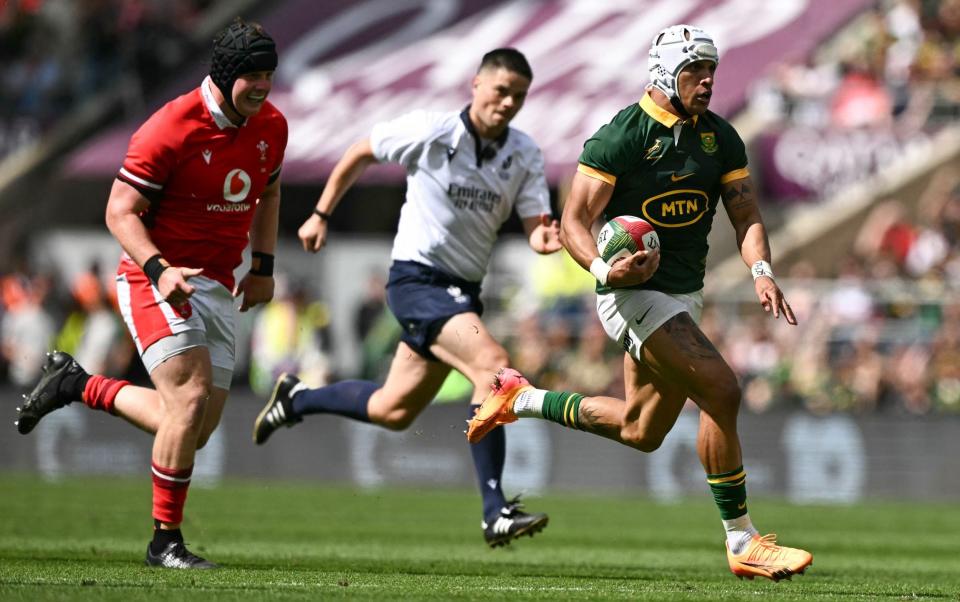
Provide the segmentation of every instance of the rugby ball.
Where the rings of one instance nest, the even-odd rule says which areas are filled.
[[[659,248],[660,244],[658,236],[651,224],[639,217],[623,215],[608,221],[603,227],[597,237],[597,249],[601,257],[608,265],[612,265],[618,260],[642,250],[651,250]]]

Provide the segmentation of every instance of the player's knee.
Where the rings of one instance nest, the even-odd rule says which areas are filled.
[[[192,429],[200,429],[204,422],[208,400],[210,395],[209,387],[201,384],[183,386],[177,392],[180,399],[172,413],[177,421]]]
[[[393,431],[402,431],[407,429],[413,422],[416,417],[415,413],[404,408],[400,408],[391,411],[382,416],[378,422],[382,426]]]
[[[647,429],[641,427],[635,424],[622,426],[621,433],[621,439],[623,443],[635,449],[648,453],[655,451],[661,446],[665,437],[666,433],[660,433]]]
[[[719,417],[729,417],[734,418],[738,415],[742,395],[742,391],[735,377],[731,376],[730,378],[724,379],[717,383],[712,393],[714,400],[712,414]]]
[[[490,345],[478,351],[474,357],[473,362],[474,366],[484,373],[488,373],[492,376],[498,370],[509,365],[509,357],[505,349],[499,345]]]

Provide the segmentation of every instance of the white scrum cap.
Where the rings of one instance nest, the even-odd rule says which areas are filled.
[[[652,85],[671,98],[677,95],[677,77],[684,67],[696,61],[707,60],[719,64],[719,53],[710,34],[699,28],[683,24],[668,27],[662,30],[655,36],[649,52],[648,65]]]

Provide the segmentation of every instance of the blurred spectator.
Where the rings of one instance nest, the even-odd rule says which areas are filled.
[[[622,370],[616,368],[623,365],[620,351],[616,346],[608,345],[609,340],[599,320],[594,315],[589,319],[583,320],[583,324],[574,353],[563,357],[560,371],[563,375],[563,390],[579,391],[584,390],[599,394],[615,395],[615,388],[623,389]]]
[[[372,380],[379,382],[385,378],[402,331],[400,325],[386,304],[385,280],[381,274],[372,274],[368,277],[365,296],[355,310],[354,323],[354,337],[361,342],[362,354],[360,375],[361,379]]]
[[[310,386],[317,387],[330,382],[332,376],[328,353],[329,339],[329,316],[327,307],[323,302],[311,300],[303,283],[292,283],[288,277],[279,274],[275,277],[276,286],[273,300],[258,311],[254,323],[251,341],[250,383],[253,390],[261,396],[269,394],[272,386],[281,373],[288,372],[295,375]]]
[[[11,382],[19,387],[31,386],[37,378],[43,362],[43,356],[48,350],[55,332],[55,322],[44,307],[50,288],[50,279],[44,275],[33,274],[22,261],[17,270],[0,278],[0,295],[4,309],[0,329],[0,351],[8,367],[8,376]]]
[[[892,124],[893,110],[893,103],[890,95],[883,83],[865,67],[861,66],[848,65],[832,97],[830,112],[831,126],[849,129],[865,127],[884,127]]]
[[[368,275],[365,294],[355,312],[354,325],[354,334],[357,340],[364,340],[380,318],[386,308],[385,278],[380,274],[375,273]]]
[[[58,333],[55,348],[71,353],[79,362],[100,374],[119,376],[125,374],[133,357],[133,347],[121,326],[120,318],[114,306],[115,294],[111,294],[105,289],[98,264],[94,263],[89,269],[74,278],[70,291],[73,306]]]

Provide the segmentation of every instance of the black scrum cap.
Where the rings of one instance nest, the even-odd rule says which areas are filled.
[[[229,106],[235,110],[232,98],[232,88],[237,78],[246,73],[275,70],[278,63],[275,41],[258,24],[249,24],[239,19],[222,31],[215,39],[211,63],[210,75],[213,82],[223,94]]]

